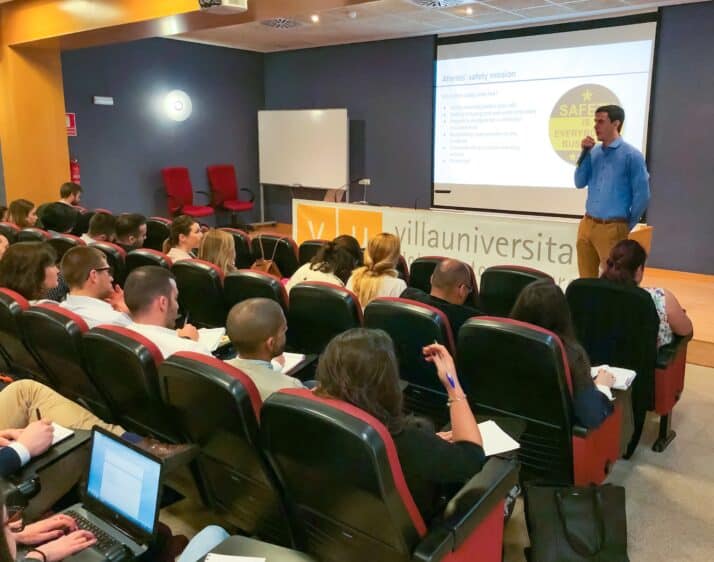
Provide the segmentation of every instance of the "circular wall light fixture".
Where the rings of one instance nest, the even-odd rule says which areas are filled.
[[[192,103],[190,97],[183,90],[173,90],[167,94],[164,100],[164,109],[166,114],[171,120],[179,122],[184,121],[191,115],[192,109]]]

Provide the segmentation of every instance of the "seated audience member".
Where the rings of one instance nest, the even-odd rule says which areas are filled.
[[[79,212],[67,204],[60,202],[54,202],[42,206],[41,210],[39,214],[39,218],[45,230],[52,231],[58,233],[68,233],[72,231],[78,218]]]
[[[19,199],[11,202],[7,212],[7,221],[21,228],[35,227],[38,218],[36,212],[36,207],[31,201],[24,199]]]
[[[465,301],[471,294],[473,290],[470,270],[463,262],[452,259],[445,259],[436,266],[430,280],[431,284],[430,295],[416,288],[409,287],[402,293],[401,297],[418,301],[434,307],[444,312],[449,321],[455,339],[461,327],[470,317],[482,314],[478,309],[465,305]]]
[[[480,471],[485,461],[481,435],[472,411],[460,385],[454,363],[446,348],[439,344],[427,345],[423,351],[426,360],[434,363],[438,376],[448,395],[451,431],[436,434],[427,422],[406,417],[403,412],[403,399],[399,382],[398,367],[393,342],[384,331],[355,328],[336,336],[327,346],[319,361],[317,372],[318,388],[314,391],[321,396],[345,401],[364,410],[382,422],[392,435],[407,485],[416,504],[427,523],[443,509],[450,496],[476,473]],[[453,381],[453,386],[447,378],[447,372]]]
[[[0,222],[3,222],[7,220],[8,207],[4,205],[0,205]]]
[[[59,270],[56,264],[56,253],[50,245],[44,242],[19,242],[10,246],[0,262],[0,286],[10,289],[18,293],[28,300],[31,304],[35,304],[46,298],[50,290],[58,287],[58,274]]]
[[[199,332],[192,324],[186,324],[180,329],[174,329],[178,315],[178,291],[173,274],[167,269],[157,266],[142,266],[132,271],[127,278],[124,287],[124,297],[133,322],[126,327],[148,338],[158,347],[164,358],[180,351],[190,351],[210,355],[209,350],[199,342]]]
[[[381,233],[369,241],[364,260],[365,265],[355,270],[347,281],[347,288],[355,293],[363,308],[367,306],[372,300],[378,297],[399,297],[406,288],[406,283],[398,277],[396,267],[400,254],[400,242],[398,237],[390,233]]]
[[[306,281],[319,281],[344,286],[354,269],[362,265],[362,257],[363,253],[356,239],[348,235],[341,235],[330,242],[326,243],[308,263],[304,264],[295,272],[286,285],[288,293],[296,284]]]
[[[70,206],[77,206],[79,205],[83,189],[79,184],[71,182],[66,182],[60,186],[60,198],[57,202]]]
[[[173,262],[196,258],[194,252],[200,245],[203,234],[199,225],[193,218],[186,215],[182,215],[177,217],[173,220],[169,229],[169,237],[164,243],[163,248],[164,252],[171,258]]]
[[[270,394],[284,388],[302,388],[303,384],[298,379],[285,375],[274,369],[271,360],[281,355],[285,348],[287,325],[282,308],[273,300],[262,298],[251,298],[236,304],[229,313],[226,324],[227,334],[238,353],[237,358],[226,361],[242,371],[253,380],[263,400],[267,399]]]
[[[0,260],[3,257],[10,244],[8,240],[4,235],[0,234]]]
[[[643,247],[635,240],[626,239],[621,241],[613,247],[606,262],[606,267],[601,277],[610,281],[631,286],[639,286],[643,277],[645,263],[647,255]],[[669,290],[662,288],[644,288],[652,298],[659,318],[658,347],[671,343],[674,335],[685,336],[693,333],[693,326],[691,321],[677,299]]]
[[[88,232],[81,235],[81,239],[87,244],[98,242],[114,242],[116,235],[116,218],[111,214],[103,212],[96,212],[89,221]]]
[[[596,378],[592,379],[590,362],[585,350],[577,341],[569,307],[566,298],[559,286],[550,279],[542,279],[529,284],[521,292],[511,312],[511,318],[539,326],[556,334],[561,340],[569,366],[573,389],[573,411],[579,424],[589,429],[598,428],[613,410],[611,388],[614,383],[614,376],[606,370],[601,369]]]
[[[63,514],[56,515],[29,525],[24,525],[22,519],[22,509],[17,506],[7,505],[9,488],[7,484],[0,482],[0,515],[2,523],[2,532],[0,532],[0,562],[29,561],[58,562],[95,544],[97,540],[90,531],[78,529],[75,520],[68,516]],[[18,557],[18,544],[30,546],[30,550]]]
[[[117,218],[115,223],[116,239],[116,244],[123,248],[127,252],[142,247],[146,238],[147,231],[146,220],[146,216],[136,213],[127,213],[121,215]]]
[[[48,449],[52,443],[53,437],[53,426],[49,420],[37,420],[18,429],[7,428],[3,430],[0,424],[0,477],[5,477],[17,471],[33,457],[40,455]]]
[[[61,272],[69,287],[69,293],[61,306],[81,316],[90,328],[103,324],[128,326],[131,322],[121,289],[114,289],[111,267],[107,263],[105,254],[95,248],[84,246],[78,246],[67,251],[61,262]]]
[[[216,229],[211,229],[203,235],[200,245],[198,254],[198,258],[212,263],[218,267],[226,274],[237,271],[235,264],[236,255],[235,244],[233,236],[226,232]]]

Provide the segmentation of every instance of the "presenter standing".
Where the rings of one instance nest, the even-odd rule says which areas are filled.
[[[580,223],[577,238],[578,265],[580,277],[599,277],[599,267],[603,269],[611,249],[619,241],[627,238],[630,231],[637,223],[647,207],[650,195],[649,176],[643,155],[635,148],[624,141],[620,135],[625,116],[623,108],[615,105],[607,105],[596,108],[594,126],[599,146],[590,135],[581,140],[582,151],[574,174],[575,187],[580,189],[588,186],[586,212]]]

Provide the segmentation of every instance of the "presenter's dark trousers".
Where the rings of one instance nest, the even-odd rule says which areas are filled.
[[[577,238],[577,250],[579,274],[581,278],[599,278],[599,269],[604,269],[605,264],[611,250],[618,242],[627,238],[629,233],[629,227],[626,219],[616,219],[604,220],[593,217],[586,214],[580,222]]]

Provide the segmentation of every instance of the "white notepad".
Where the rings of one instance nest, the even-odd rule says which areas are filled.
[[[591,375],[594,379],[598,374],[598,372],[601,368],[613,374],[615,378],[615,382],[613,386],[614,389],[625,390],[629,388],[637,375],[635,371],[629,369],[609,366],[609,365],[605,364],[591,367]]]
[[[236,555],[232,555],[214,554],[210,553],[205,557],[205,562],[266,562],[266,558],[262,557],[242,556]]]
[[[211,352],[215,351],[219,346],[226,333],[226,328],[220,327],[218,328],[202,328],[198,330],[199,340],[197,340]]]
[[[281,372],[285,374],[289,374],[300,362],[304,361],[306,356],[303,354],[284,352],[282,355],[284,359],[284,365],[282,365],[276,358],[271,361],[274,369]]]
[[[53,437],[52,446],[74,435],[74,430],[67,428],[56,423],[52,421],[53,431]]]
[[[482,446],[486,456],[491,456],[515,450],[520,448],[520,444],[498,426],[494,420],[489,420],[478,424],[482,439]]]

